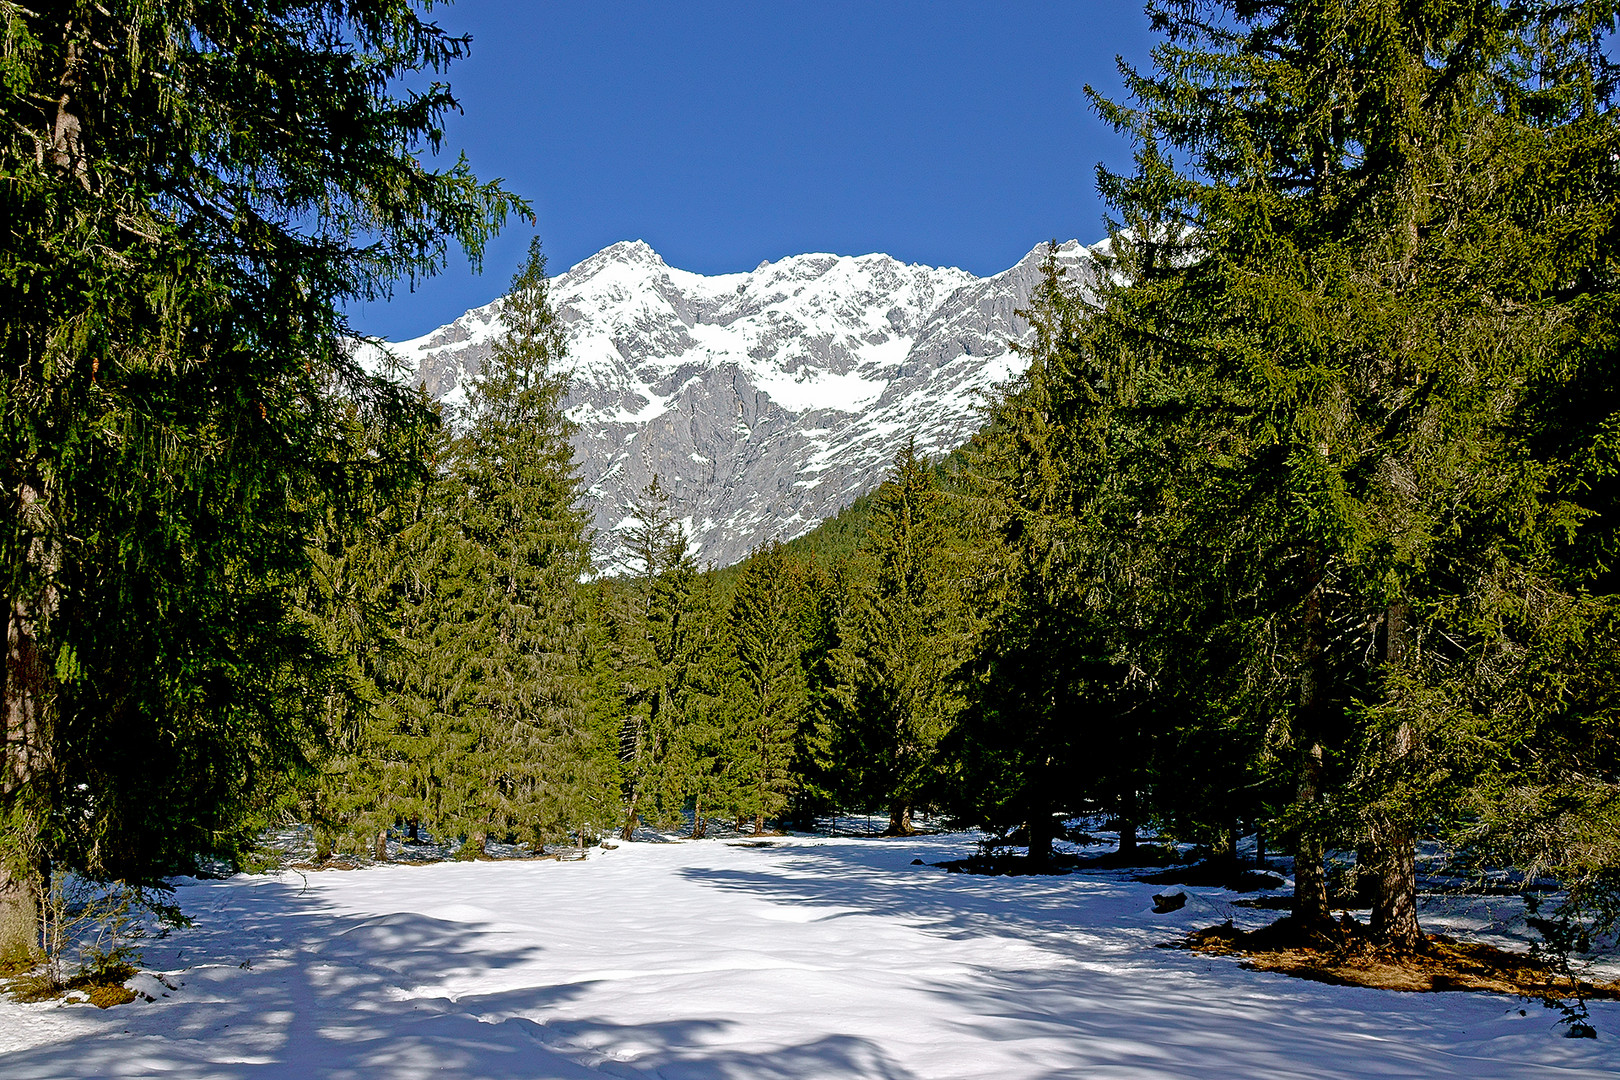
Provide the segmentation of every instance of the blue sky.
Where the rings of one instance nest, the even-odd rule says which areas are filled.
[[[1129,148],[1089,111],[1082,87],[1117,90],[1116,54],[1141,64],[1151,44],[1146,21],[1136,0],[775,2],[561,2],[557,0],[464,0],[431,12],[444,27],[473,35],[472,55],[448,76],[465,112],[448,126],[448,147],[464,149],[480,178],[499,177],[534,205],[538,224],[514,223],[490,246],[481,276],[456,252],[446,272],[388,300],[350,309],[356,329],[396,340],[420,335],[501,294],[534,232],[541,236],[554,274],[618,239],[645,239],[673,266],[707,274],[746,270],[763,261],[814,250],[856,255],[881,250],[906,261],[958,266],[977,274],[1000,272],[1046,238],[1100,239],[1103,210],[1094,191],[1094,166],[1128,162]]]

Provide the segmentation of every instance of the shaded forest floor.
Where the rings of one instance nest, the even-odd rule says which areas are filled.
[[[1363,1080],[1367,1075],[1488,1080],[1610,1080],[1620,1072],[1620,1000],[1591,1002],[1592,1039],[1566,1039],[1557,1014],[1506,993],[1396,994],[1257,971],[1249,956],[1156,947],[1230,918],[1240,931],[1259,931],[1277,916],[1236,902],[1269,893],[1139,880],[1195,865],[991,877],[942,871],[937,864],[972,856],[982,838],[967,833],[879,840],[798,835],[595,846],[584,861],[505,859],[374,866],[350,873],[275,873],[177,881],[173,899],[192,923],[144,942],[131,1002],[103,1011],[89,1001],[0,1002],[0,1074],[11,1080],[162,1075],[177,1080],[301,1080],[324,1076],[448,1076],[502,1080],[680,1077],[684,1080],[810,1080],[830,1076],[899,1080],[1049,1080],[1056,1076],[1150,1076],[1167,1080]],[[1507,949],[1524,945],[1521,898],[1425,896],[1425,927]]]
[[[1200,953],[1243,956],[1244,966],[1330,984],[1412,992],[1463,991],[1502,993],[1555,1002],[1575,995],[1591,1000],[1620,1000],[1620,981],[1573,981],[1531,953],[1509,950],[1481,942],[1466,942],[1438,934],[1426,935],[1426,949],[1410,955],[1391,955],[1372,946],[1362,925],[1347,918],[1330,933],[1300,933],[1287,916],[1261,929],[1245,931],[1226,924],[1192,931],[1179,944]]]

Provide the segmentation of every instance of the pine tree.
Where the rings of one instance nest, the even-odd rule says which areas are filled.
[[[841,645],[832,656],[839,678],[836,693],[841,710],[839,758],[863,775],[854,787],[868,806],[875,802],[890,808],[889,833],[910,834],[913,808],[939,798],[942,766],[938,751],[959,706],[952,685],[961,630],[959,589],[944,572],[945,537],[933,472],[908,439],[875,499],[867,549],[876,566],[871,588],[856,589],[840,630]]]
[[[732,751],[737,761],[740,819],[752,818],[755,835],[763,833],[766,820],[782,816],[799,781],[793,768],[795,741],[807,718],[808,704],[799,608],[803,602],[802,577],[779,542],[773,541],[755,550],[742,571],[729,611],[730,638],[739,676],[737,687],[738,726]]]
[[[638,523],[628,544],[641,567],[629,597],[629,608],[622,614],[619,642],[625,711],[619,744],[626,810],[620,836],[628,841],[643,816],[667,825],[678,813],[680,796],[679,759],[670,757],[681,727],[692,659],[693,585],[697,573],[682,524],[671,516],[668,495],[655,475],[636,509]]]
[[[1509,717],[1526,713],[1499,692],[1527,646],[1556,621],[1551,608],[1514,600],[1546,584],[1548,541],[1571,521],[1524,444],[1520,408],[1548,362],[1559,290],[1530,283],[1561,260],[1557,240],[1570,210],[1530,195],[1544,145],[1603,102],[1591,95],[1549,124],[1524,110],[1527,89],[1545,81],[1547,40],[1578,40],[1595,56],[1613,6],[1396,5],[1305,2],[1257,4],[1156,4],[1155,20],[1168,35],[1151,74],[1126,73],[1135,108],[1100,103],[1105,116],[1140,142],[1136,175],[1102,180],[1131,230],[1118,236],[1130,289],[1121,290],[1103,320],[1116,346],[1147,373],[1148,408],[1174,423],[1181,467],[1164,530],[1219,538],[1203,586],[1223,604],[1230,638],[1246,631],[1254,722],[1273,727],[1297,785],[1287,818],[1295,843],[1296,921],[1309,930],[1329,918],[1323,851],[1332,842],[1359,848],[1373,887],[1373,932],[1390,949],[1420,948],[1412,854],[1418,828],[1453,814],[1467,791],[1516,738]]]
[[[74,1],[0,9],[5,127],[0,139],[0,215],[6,222],[0,276],[0,488],[6,622],[4,779],[0,783],[8,851],[0,863],[0,954],[28,947],[29,895],[52,866],[150,884],[207,852],[238,846],[264,790],[316,749],[332,663],[310,627],[293,616],[291,591],[310,574],[307,547],[324,499],[352,490],[339,389],[387,418],[418,414],[415,398],[355,363],[343,305],[434,272],[451,237],[476,259],[490,229],[521,203],[457,165],[439,173],[421,163],[441,147],[443,115],[456,104],[442,82],[409,91],[398,82],[459,60],[469,44],[424,21],[408,0],[266,6],[226,0],[205,5]]]
[[[560,368],[566,351],[564,329],[549,301],[544,259],[536,240],[500,309],[504,328],[469,395],[469,427],[454,448],[451,513],[461,535],[451,550],[444,587],[456,590],[439,609],[450,624],[444,654],[458,666],[441,709],[439,757],[453,773],[439,809],[445,830],[468,837],[468,853],[480,855],[489,836],[516,836],[536,843],[577,834],[598,825],[606,799],[593,785],[607,780],[603,770],[575,770],[579,761],[606,753],[591,737],[580,581],[590,568],[585,515],[580,506],[571,441],[573,426],[562,410],[569,377]]]

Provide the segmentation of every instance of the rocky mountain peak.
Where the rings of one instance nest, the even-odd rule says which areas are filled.
[[[580,425],[575,457],[594,508],[597,564],[608,573],[630,566],[621,536],[634,524],[636,499],[655,474],[672,493],[701,561],[728,565],[762,542],[799,536],[881,481],[893,454],[909,436],[929,456],[940,456],[964,442],[980,424],[985,396],[1022,370],[1023,360],[1008,346],[1027,337],[1029,328],[1018,315],[1038,278],[1044,244],[1002,273],[982,279],[961,270],[902,263],[886,255],[806,254],[765,262],[750,272],[705,276],[670,267],[650,246],[638,240],[614,243],[553,279],[552,297],[569,329],[570,414]],[[463,381],[479,370],[500,327],[497,301],[421,338],[391,346],[434,396],[454,406],[464,402]],[[1060,258],[1083,283],[1091,280],[1094,252],[1072,241],[1060,247]]]

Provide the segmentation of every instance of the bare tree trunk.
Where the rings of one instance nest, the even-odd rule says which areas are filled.
[[[1255,829],[1255,858],[1257,865],[1264,867],[1267,860],[1263,825],[1257,823]]]
[[[376,862],[389,862],[389,856],[387,846],[387,829],[381,829],[376,833],[375,842],[374,856]]]
[[[909,836],[914,832],[912,821],[912,809],[909,803],[900,802],[890,806],[890,817],[887,834],[897,836]]]
[[[1295,844],[1295,889],[1292,916],[1297,927],[1311,931],[1331,923],[1325,867],[1325,849],[1318,824],[1313,820],[1323,801],[1325,777],[1325,748],[1322,742],[1326,705],[1324,698],[1326,675],[1326,624],[1320,596],[1321,573],[1319,552],[1312,549],[1308,557],[1312,579],[1304,607],[1305,647],[1304,668],[1301,678],[1298,730],[1303,753],[1296,798],[1305,818]]]
[[[1050,863],[1054,831],[1050,812],[1039,811],[1031,815],[1026,825],[1028,844],[1027,855],[1031,862],[1040,865]]]
[[[706,824],[702,814],[702,798],[695,798],[692,830],[690,834],[690,839],[702,839],[706,832]]]
[[[1408,953],[1421,950],[1425,944],[1416,913],[1415,836],[1412,825],[1398,809],[1375,808],[1368,823],[1369,868],[1373,895],[1371,931],[1379,947],[1388,951]],[[1384,662],[1389,669],[1398,667],[1406,662],[1409,646],[1408,605],[1397,601],[1386,610]],[[1407,757],[1414,751],[1415,733],[1410,723],[1403,719],[1388,733],[1380,750],[1394,763]]]
[[[1134,857],[1138,849],[1138,827],[1134,820],[1122,818],[1116,820],[1118,835],[1118,844],[1117,855],[1123,859]]]
[[[16,518],[27,538],[24,547],[26,565],[18,593],[6,605],[6,657],[3,674],[4,740],[0,790],[9,806],[21,804],[49,770],[51,681],[42,639],[57,605],[55,551],[48,538],[43,494],[39,485],[26,479],[17,486]],[[49,867],[34,823],[24,807],[23,834],[15,838],[20,848],[0,853],[0,959],[20,960],[36,954],[40,944],[38,895]]]
[[[755,814],[753,825],[753,835],[760,836],[764,834],[765,819],[763,813],[760,812]]]

